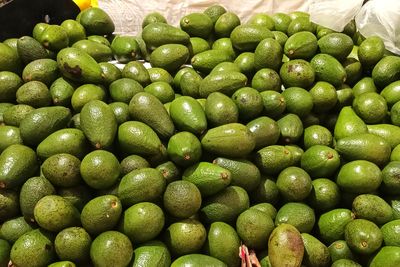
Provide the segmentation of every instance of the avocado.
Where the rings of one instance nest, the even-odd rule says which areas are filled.
[[[389,160],[391,152],[391,147],[389,143],[383,138],[379,136],[368,133],[362,134],[356,134],[346,137],[337,140],[335,147],[336,151],[344,158],[347,160],[367,160],[376,164],[379,166],[384,166]],[[372,153],[370,152],[375,151]]]
[[[344,238],[344,234],[345,226],[351,221],[355,219],[355,215],[348,209],[344,209],[341,208],[337,209],[333,209],[322,214],[321,215],[318,221],[318,227],[320,235],[323,241],[327,243],[331,243]]]
[[[151,168],[144,168],[142,169],[134,170],[123,176],[120,182],[118,189],[118,196],[124,206],[129,206],[137,203],[146,201],[153,202],[159,199],[162,195],[165,190],[166,186],[166,181],[162,174],[159,170]]]
[[[163,105],[157,98],[149,93],[145,92],[141,92],[134,95],[131,100],[129,104],[129,112],[132,118],[145,123],[149,126],[159,135],[161,139],[166,139],[172,136],[175,130],[175,127],[171,119]]]
[[[40,41],[44,47],[52,51],[58,51],[62,49],[67,47],[69,44],[69,38],[66,30],[62,27],[58,25],[49,25],[49,26],[45,28],[43,32],[40,36],[38,41]]]
[[[76,42],[70,47],[76,48],[80,50],[85,52],[95,59],[98,62],[106,62],[111,61],[113,57],[112,54],[113,53],[110,47],[103,44],[99,43],[89,40],[80,40]]]
[[[151,50],[153,50],[158,47],[162,45],[169,44],[180,44],[185,45],[189,44],[190,40],[190,36],[184,31],[178,28],[168,24],[160,22],[155,22],[149,24],[143,28],[142,37],[145,42],[147,47]]]
[[[353,107],[355,111],[366,123],[373,124],[379,123],[383,121],[386,117],[388,112],[388,107],[386,101],[384,97],[375,92],[368,92],[360,95],[356,96],[353,102]]]
[[[143,86],[146,86],[151,83],[150,76],[148,71],[141,62],[137,61],[132,61],[128,63],[127,63],[122,70],[122,77],[125,78],[129,78],[134,80],[138,82]]]
[[[31,148],[24,145],[18,144],[8,146],[1,154],[0,157],[0,188],[13,188],[18,186],[24,183],[27,179],[35,174],[38,169],[38,165],[37,158],[35,152]]]
[[[378,226],[374,223],[370,221],[363,219],[355,219],[347,224],[345,228],[345,239],[350,248],[355,252],[364,255],[368,255],[373,253],[378,250],[381,246],[383,241],[383,237],[381,232]]]
[[[20,206],[21,212],[25,219],[29,221],[34,221],[34,208],[38,201],[45,196],[50,195],[54,195],[56,192],[54,186],[46,178],[42,177],[31,177],[22,185],[19,197]]]
[[[0,239],[0,249],[1,247],[0,254],[0,264],[3,266],[7,266],[9,262],[10,258],[10,254],[11,248],[10,244],[5,240],[4,239]]]
[[[288,38],[284,45],[284,52],[286,56],[290,59],[303,59],[307,60],[312,58],[316,54],[318,47],[317,40],[316,36],[312,33],[307,31],[301,31],[303,32],[298,32],[294,34]]]
[[[331,262],[329,251],[327,247],[320,241],[318,239],[311,235],[306,233],[302,233],[301,236],[303,241],[304,247],[304,253],[303,264],[307,264],[305,265],[310,267],[317,266],[330,266],[330,262]]]
[[[254,54],[254,65],[256,70],[259,70],[263,68],[269,68],[278,71],[282,63],[283,50],[280,44],[274,39],[271,36],[270,38],[266,38],[259,42],[255,49]]]
[[[223,190],[210,197],[205,200],[200,213],[201,217],[204,221],[209,223],[218,222],[225,222],[234,225],[237,218],[242,212],[249,208],[249,196],[246,191],[242,188],[237,186],[228,186]]]
[[[369,194],[361,194],[356,197],[353,201],[352,205],[352,209],[354,213],[357,218],[365,219],[375,223],[379,225],[385,224],[393,219],[393,214],[392,209],[388,203],[380,197],[375,195]]]
[[[200,97],[208,97],[211,93],[216,92],[220,92],[230,96],[238,89],[244,87],[247,81],[247,77],[243,74],[239,72],[231,72],[221,73],[213,73],[206,76],[200,83],[199,89],[199,93]]]
[[[239,117],[244,121],[248,121],[259,116],[263,110],[264,106],[262,97],[260,93],[256,89],[249,87],[244,87],[238,90],[231,96],[237,106],[239,111]]]
[[[49,58],[49,54],[46,50],[42,45],[42,44],[35,39],[29,36],[24,36],[20,38],[19,38],[17,42],[17,47],[19,56],[24,63],[26,64],[30,63],[30,62],[38,59]]]
[[[203,109],[199,103],[193,98],[189,96],[184,96],[174,99],[170,106],[170,116],[172,120],[176,126],[176,128],[182,131],[188,131],[194,134],[199,135],[203,133],[207,128],[207,122],[206,115]]]
[[[102,71],[95,59],[85,52],[76,48],[70,47],[61,50],[57,55],[57,59],[58,67],[62,75],[67,78],[77,82],[84,83],[101,83],[103,79],[102,76]]]
[[[318,46],[320,50],[321,53],[328,54],[336,58],[337,60],[342,61],[349,55],[353,48],[353,41],[350,36],[347,35],[343,33],[331,33],[321,37],[318,41]]]
[[[280,195],[287,201],[301,201],[307,198],[311,192],[312,188],[312,183],[310,175],[304,170],[298,167],[294,166],[290,166],[281,171],[278,176],[276,182]]]
[[[80,171],[82,178],[91,188],[98,189],[105,189],[109,188],[117,182],[120,176],[120,165],[118,160],[114,154],[105,150],[95,150],[85,155],[80,165]]]
[[[84,228],[80,227],[71,227],[63,230],[58,233],[55,239],[54,244],[57,255],[61,260],[66,260],[73,261],[77,263],[84,263],[90,260],[90,248],[92,241],[92,239],[88,233]]]
[[[247,155],[254,149],[255,145],[255,140],[252,134],[246,126],[242,124],[238,123],[230,123],[224,125],[209,129],[206,133],[201,140],[202,145],[205,150],[220,156],[239,157],[243,157]],[[224,142],[221,142],[220,137],[224,135]]]
[[[335,86],[340,86],[346,81],[347,77],[346,71],[339,61],[331,55],[321,53],[316,55],[311,59],[310,63],[312,67],[313,67],[315,71],[316,79],[320,81],[325,81]]]
[[[194,215],[200,209],[202,201],[200,190],[196,186],[196,185],[190,182],[182,180],[170,182],[164,192],[163,201],[164,207],[169,214],[176,218],[188,218]]]
[[[160,22],[161,23],[166,23],[167,25],[167,21],[165,17],[161,14],[157,12],[150,12],[152,13],[148,13],[143,19],[142,24],[142,28],[143,28],[149,24],[152,23]]]
[[[102,101],[98,100],[92,100],[83,106],[80,114],[81,126],[82,130],[94,148],[95,147],[97,149],[106,148],[110,146],[114,140],[117,132],[117,122],[114,114],[109,106]]]
[[[230,184],[231,180],[231,173],[226,169],[216,165],[206,162],[200,162],[187,168],[182,175],[182,179],[194,183],[198,187],[203,197],[204,196],[209,196],[214,194],[220,191]]]
[[[66,128],[57,131],[51,134],[42,141],[37,147],[36,151],[38,157],[43,158],[47,158],[53,155],[61,153],[67,153],[73,155],[81,160],[86,154],[88,149],[88,141],[82,131],[78,129],[70,128]]]
[[[142,203],[137,203],[125,210],[124,214],[120,228],[125,235],[129,237],[133,244],[143,243],[149,241],[153,239],[159,235],[164,226],[165,220],[164,214],[160,207],[155,204],[148,202],[140,202]]]
[[[370,36],[365,39],[359,46],[358,51],[358,57],[361,63],[365,69],[370,69],[374,66],[383,58],[385,51],[385,46],[383,41],[380,37],[376,36]]]
[[[336,182],[341,189],[341,190],[352,193],[370,193],[377,189],[380,185],[382,181],[382,174],[378,166],[371,162],[364,160],[354,160],[342,165],[337,175]]]
[[[83,208],[81,214],[81,222],[83,227],[88,233],[93,234],[98,234],[106,231],[111,230],[116,226],[122,213],[122,206],[120,201],[117,196],[109,195],[104,195],[95,198],[89,201]]]
[[[139,46],[136,38],[132,36],[116,35],[118,36],[115,36],[110,46],[112,50],[112,52],[117,61],[121,63],[127,63],[131,61],[133,61],[139,58],[140,54],[140,48]]]
[[[194,12],[182,17],[180,20],[180,26],[182,30],[188,33],[191,37],[195,37],[208,38],[209,36],[212,32],[214,24],[210,17],[204,13],[200,13]]]
[[[205,14],[210,17],[213,23],[214,24],[215,24],[219,17],[225,13],[227,12],[225,8],[221,5],[217,4],[215,4],[206,8],[203,12]]]
[[[0,153],[5,150],[8,146],[15,144],[22,144],[23,141],[20,132],[19,128],[12,126],[3,125],[2,127],[0,124]]]
[[[0,228],[0,234],[2,238],[3,239],[11,243],[12,244],[21,236],[26,233],[32,230],[33,230],[34,226],[27,222],[24,217],[18,217],[11,219],[4,222]]]
[[[184,219],[186,220],[179,221],[170,225],[166,230],[163,237],[172,255],[178,256],[193,253],[200,252],[201,249],[206,240],[207,234],[206,230],[202,223],[194,219]]]
[[[69,107],[71,104],[71,99],[76,88],[76,85],[70,81],[62,77],[61,77],[57,79],[50,85],[49,92],[51,96],[53,105],[60,106]]]
[[[275,220],[275,225],[278,226],[282,224],[290,224],[294,226],[302,233],[310,233],[314,226],[315,222],[315,212],[311,207],[306,204],[299,202],[288,202],[282,206],[278,211]]]
[[[193,56],[190,61],[194,69],[200,72],[205,74],[209,74],[217,65],[223,62],[232,62],[233,60],[232,56],[227,52],[223,50],[211,49],[199,53]]]
[[[84,27],[88,35],[108,35],[113,33],[115,29],[115,25],[109,15],[103,10],[97,7],[90,7],[82,11],[81,11],[76,20]]]
[[[21,136],[25,143],[33,146],[37,145],[47,137],[47,136],[56,131],[67,126],[67,124],[71,118],[71,113],[69,109],[64,107],[43,107],[35,110],[30,113],[22,120],[20,124],[20,128]]]
[[[400,127],[395,125],[387,124],[376,124],[372,125],[367,125],[368,131],[370,133],[381,137],[385,139],[390,145],[393,148],[400,144]]]
[[[16,93],[16,97],[17,103],[29,105],[35,108],[49,106],[51,103],[51,96],[48,88],[43,82],[37,81],[29,81],[24,84],[20,87],[18,89]]]
[[[292,113],[297,115],[301,118],[303,118],[310,114],[314,106],[313,99],[311,92],[299,87],[288,87],[280,94],[284,97],[286,105],[286,110],[288,113]]]
[[[400,250],[398,246],[383,246],[378,252],[372,259],[369,266],[372,267],[385,266],[390,267],[394,267],[400,264]]]
[[[21,236],[12,246],[11,250],[10,259],[14,265],[21,266],[28,266],[37,267],[46,266],[54,261],[56,258],[53,241],[54,237],[43,229],[36,229],[28,232]]]
[[[153,240],[155,241],[150,241],[140,245],[134,249],[134,254],[132,261],[132,267],[150,267],[154,266],[165,267],[169,267],[171,263],[171,256],[165,244],[157,240]]]
[[[386,56],[379,60],[375,66],[374,67],[372,71],[371,77],[372,77],[375,84],[378,88],[382,89],[391,83],[396,81],[399,80],[400,76],[399,65],[400,67],[400,57],[396,56]]]
[[[121,70],[116,66],[111,63],[107,62],[100,62],[99,65],[102,71],[103,81],[104,79],[104,84],[108,86],[109,85],[113,82],[121,78],[122,76]]]
[[[234,123],[238,122],[239,118],[239,111],[237,106],[233,100],[227,96],[222,93],[218,92],[214,92],[209,94],[206,101],[205,108],[205,114],[209,123],[214,126],[219,126],[230,123]]]
[[[219,157],[212,162],[230,171],[232,176],[231,177],[231,185],[240,186],[248,192],[253,191],[259,184],[261,180],[261,175],[259,169],[251,162],[247,160],[243,159],[237,159],[237,160]]]
[[[300,232],[293,226],[289,224],[281,224],[274,229],[271,234],[268,240],[268,252],[269,260],[272,266],[287,266],[300,267],[302,262],[305,250],[304,244]]]
[[[294,59],[287,62],[283,63],[280,69],[279,73],[282,80],[283,85],[287,88],[292,87],[300,87],[304,89],[310,88],[313,84],[316,77],[316,72],[313,67],[310,63],[302,59]]]
[[[1,207],[0,214],[0,219],[1,221],[5,221],[10,219],[18,215],[19,213],[19,206],[20,208],[18,197],[18,192],[12,189],[0,189],[0,209]]]
[[[290,150],[283,146],[279,145],[271,145],[263,148],[257,151],[254,159],[256,164],[260,170],[263,174],[274,175],[278,174],[287,167],[294,165],[294,156]]]
[[[69,19],[65,20],[59,25],[64,28],[68,36],[69,42],[69,46],[71,46],[78,41],[82,40],[86,38],[86,32],[84,27],[80,23],[75,20]]]
[[[214,31],[217,36],[221,38],[226,37],[230,37],[231,32],[238,26],[241,24],[240,17],[239,19],[238,15],[232,12],[224,12],[224,14],[220,15],[216,21],[215,22],[214,27]]]
[[[180,132],[172,136],[168,142],[167,151],[170,159],[174,162],[180,166],[189,166],[199,162],[202,154],[201,144],[199,140],[196,136],[189,132]]]
[[[355,260],[355,256],[348,246],[345,240],[336,240],[330,244],[328,248],[332,262],[334,262],[338,261],[342,259]]]
[[[337,140],[357,134],[361,134],[368,133],[368,129],[366,124],[365,123],[355,112],[352,108],[353,107],[349,107],[345,106],[347,107],[343,107],[339,113],[334,129],[334,136],[336,140]]]
[[[214,257],[202,254],[188,254],[177,258],[176,260],[172,262],[171,267],[182,267],[186,266],[199,267],[206,265],[206,266],[215,267],[228,267],[225,263],[218,259]]]
[[[281,133],[280,140],[286,144],[292,144],[296,142],[301,138],[303,131],[304,128],[301,120],[300,119],[296,114],[288,113],[276,121],[278,125]]]
[[[103,267],[109,266],[120,267],[124,267],[128,265],[133,257],[133,249],[132,244],[128,237],[122,233],[115,231],[106,231],[97,236],[93,241],[90,248],[90,257],[94,266]],[[116,255],[115,251],[119,251]]]
[[[265,242],[269,237],[271,233],[275,227],[274,222],[271,217],[267,216],[261,211],[253,209],[247,209],[238,216],[236,223],[236,230],[240,238],[245,245],[253,249],[266,249],[267,243]]]
[[[128,121],[121,124],[118,129],[118,140],[119,144],[123,151],[130,153],[133,153],[145,156],[155,155],[160,153],[162,146],[161,142],[155,131],[147,125],[141,122],[137,121]]]
[[[279,138],[280,134],[280,130],[278,125],[276,121],[266,116],[261,116],[249,122],[245,125],[249,128],[250,132],[252,132],[256,142],[255,148],[257,149],[276,144]]]
[[[74,207],[72,203],[60,196],[56,195],[46,195],[39,200],[36,204],[34,208],[34,216],[35,220],[40,227],[49,231],[58,232],[68,227],[75,226],[79,225],[80,221],[80,215],[78,210]]]
[[[233,227],[226,223],[222,222],[215,222],[210,225],[207,237],[206,244],[206,248],[210,256],[214,257],[224,262],[230,267],[237,266],[239,265],[240,259],[237,254],[238,247],[240,246],[240,240],[238,235]]]
[[[261,25],[247,24],[243,24],[235,27],[232,31],[230,35],[231,40],[234,47],[241,51],[250,51],[254,50],[261,41],[267,38],[273,38],[272,32],[267,28]]]
[[[231,39],[227,37],[223,37],[225,38],[220,38],[216,40],[212,43],[212,50],[216,50],[222,52],[222,51],[226,52],[229,56],[227,63],[232,61],[236,58],[237,54],[237,52],[235,48],[233,46]],[[236,69],[235,70],[235,71],[239,71],[236,65],[232,64],[228,64]],[[219,63],[220,64],[224,62]]]
[[[21,64],[18,53],[8,46],[6,44],[0,43],[0,59],[1,57],[0,64],[0,71],[8,71],[18,73],[22,72],[21,71]]]

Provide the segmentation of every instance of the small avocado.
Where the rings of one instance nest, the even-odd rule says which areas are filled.
[[[133,244],[137,244],[145,242],[152,240],[159,235],[164,226],[165,220],[164,214],[160,207],[155,204],[148,202],[141,202],[136,204],[135,204],[125,210],[120,228],[125,235],[128,236]]]
[[[34,221],[34,208],[39,200],[45,196],[49,195],[53,195],[57,192],[54,187],[46,178],[40,176],[38,177],[31,177],[22,185],[19,197],[20,206],[21,212],[25,219],[32,222]]]
[[[84,228],[80,227],[71,227],[63,230],[58,233],[55,239],[54,244],[57,255],[61,260],[65,260],[73,261],[77,263],[84,263],[89,261],[90,255],[90,248],[92,241],[92,239],[88,233]]]
[[[34,216],[35,220],[41,228],[54,232],[58,232],[68,227],[75,226],[79,225],[80,221],[80,215],[78,210],[74,207],[72,203],[60,196],[56,195],[47,195],[40,199],[36,204],[34,208]]]
[[[114,114],[111,109],[107,104],[102,101],[98,100],[92,100],[83,106],[80,114],[81,126],[82,130],[87,138],[96,149],[106,148],[110,146],[114,140],[117,132],[117,122]]]
[[[43,229],[36,229],[28,232],[21,236],[13,245],[11,249],[10,259],[14,265],[21,266],[26,266],[39,267],[46,266],[53,262],[56,258],[54,246],[53,241],[54,241],[54,237]]]
[[[238,235],[233,227],[226,223],[222,222],[216,222],[212,223],[208,232],[206,243],[206,248],[210,256],[214,257],[224,262],[229,266],[238,266],[240,259],[237,254],[238,247],[240,246],[240,240]]]
[[[77,20],[85,29],[88,35],[108,35],[113,33],[115,29],[115,25],[109,15],[103,10],[97,7],[89,7],[78,14]]]
[[[95,198],[89,201],[83,208],[81,214],[81,221],[83,228],[91,234],[98,234],[105,231],[112,230],[116,225],[122,213],[122,205],[118,197],[111,195],[104,195]]]
[[[287,266],[300,267],[303,259],[305,249],[301,234],[295,227],[289,224],[281,224],[274,229],[271,234],[268,240],[268,253],[270,262],[272,266]]]
[[[164,191],[166,187],[166,181],[162,174],[159,170],[151,168],[141,168],[143,169],[134,170],[123,176],[119,185],[118,190],[118,196],[124,206],[130,206],[137,203],[146,201],[153,202],[161,198]]]
[[[128,237],[122,233],[115,231],[106,231],[97,236],[93,241],[90,248],[90,256],[91,260],[95,266],[102,267],[112,266],[117,267],[124,267],[128,265],[133,257],[133,249],[132,244]],[[117,255],[114,253],[118,251]]]
[[[244,211],[249,208],[249,196],[246,191],[242,188],[237,186],[228,186],[223,190],[217,193],[211,197],[205,200],[200,212],[201,216],[205,221],[209,223],[218,222],[224,222],[235,225],[234,224],[238,216]],[[231,201],[235,198],[235,202]]]
[[[35,174],[38,169],[38,165],[37,158],[35,152],[31,148],[24,145],[19,144],[9,145],[1,154],[0,157],[0,188],[13,188],[18,186],[24,183],[27,179]]]

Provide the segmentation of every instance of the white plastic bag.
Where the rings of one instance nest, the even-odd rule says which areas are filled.
[[[309,9],[310,17],[311,21],[320,25],[331,29],[335,31],[341,32],[344,28],[356,15],[360,10],[363,4],[363,0],[309,0]]]
[[[366,37],[375,36],[379,36],[384,42],[386,49],[396,54],[400,55],[400,0],[371,0],[365,4],[355,18],[356,25],[361,34]]]

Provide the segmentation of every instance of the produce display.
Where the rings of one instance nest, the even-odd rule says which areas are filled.
[[[257,12],[246,22],[220,5],[212,5],[203,12],[189,14],[181,18],[180,25],[170,25],[161,13],[147,14],[143,21],[143,31],[137,36],[112,35],[116,26],[102,9],[92,7],[82,11],[75,20],[69,19],[58,25],[38,23],[30,36],[17,36],[0,44],[0,266],[29,267],[72,267],[76,266],[113,267],[208,267],[239,266],[306,267],[343,266],[400,267],[400,57],[387,52],[380,37],[365,38],[358,33],[353,20],[339,33],[312,23],[308,14],[301,12],[268,14]],[[120,69],[114,62],[125,64]]]

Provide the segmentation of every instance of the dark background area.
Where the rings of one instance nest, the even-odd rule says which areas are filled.
[[[0,41],[3,41],[8,38],[18,38],[25,35],[32,35],[32,30],[36,23],[41,22],[45,22],[46,15],[48,15],[50,25],[51,24],[58,24],[67,19],[75,19],[77,15],[80,11],[77,5],[71,0],[0,0]]]

